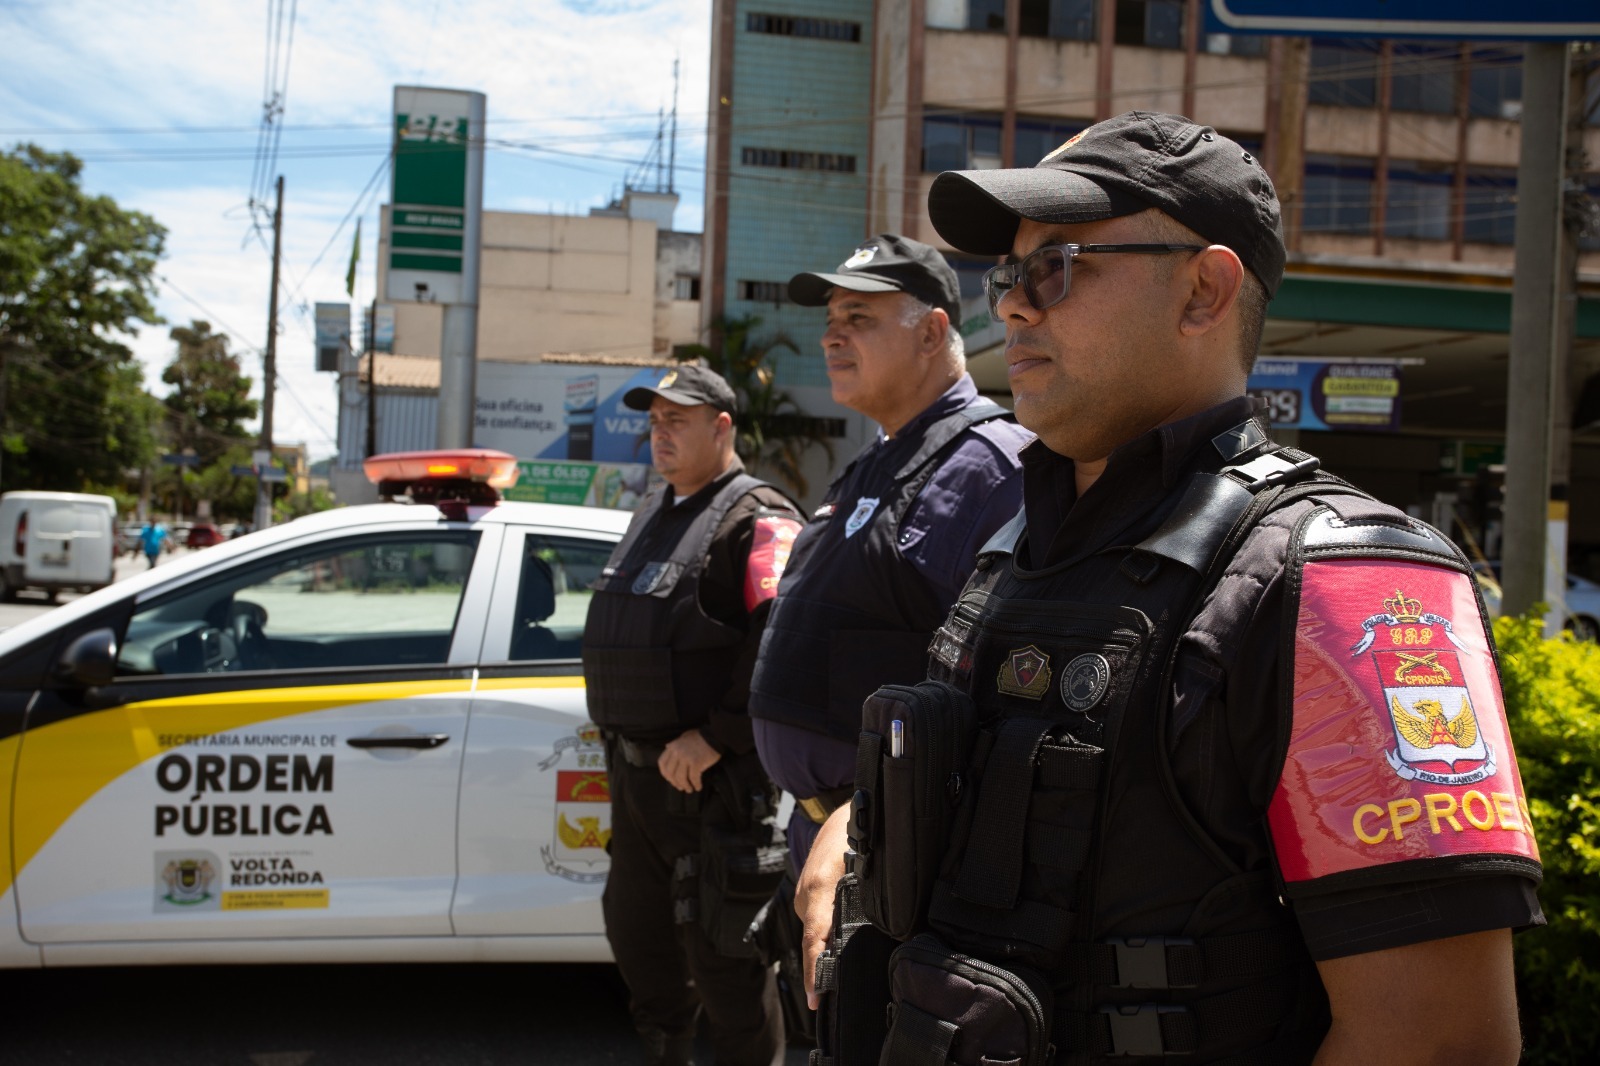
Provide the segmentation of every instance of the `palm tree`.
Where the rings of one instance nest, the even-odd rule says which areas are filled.
[[[793,342],[780,332],[758,338],[753,335],[763,319],[749,314],[740,318],[720,317],[711,324],[711,344],[680,345],[673,354],[680,362],[700,362],[727,380],[739,401],[735,418],[735,446],[737,454],[752,472],[769,471],[799,495],[805,496],[809,488],[802,472],[803,457],[813,447],[821,446],[832,463],[834,451],[820,420],[806,414],[789,393],[776,387],[770,359],[778,348],[799,352]]]

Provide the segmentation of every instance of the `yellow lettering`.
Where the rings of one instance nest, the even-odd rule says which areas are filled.
[[[1487,797],[1477,790],[1470,790],[1463,797],[1461,803],[1461,810],[1464,816],[1473,827],[1479,830],[1486,831],[1493,829],[1495,823],[1493,810]],[[1473,804],[1475,800],[1483,808],[1481,817],[1474,813]]]
[[[1496,792],[1491,794],[1499,820],[1500,828],[1512,831],[1523,831],[1524,828],[1515,798],[1508,794]]]
[[[1455,832],[1460,833],[1463,829],[1454,816],[1457,809],[1457,803],[1454,797],[1447,793],[1426,794],[1425,799],[1432,834],[1436,835],[1441,832],[1440,825],[1441,819],[1448,823]]]
[[[1388,805],[1388,811],[1395,841],[1403,840],[1403,826],[1419,820],[1421,813],[1421,805],[1416,799],[1409,797],[1390,801]]]
[[[1353,818],[1353,826],[1355,834],[1359,840],[1366,844],[1373,845],[1383,842],[1389,834],[1389,828],[1379,828],[1375,834],[1368,831],[1365,826],[1364,819],[1369,816],[1382,817],[1385,813],[1383,808],[1371,803],[1360,806],[1356,811]]]
[[[1433,632],[1431,628],[1424,627],[1419,631],[1420,643],[1425,644],[1429,644],[1433,638]]]
[[[1395,645],[1402,645],[1404,637],[1401,630],[1392,628],[1389,631],[1391,642]]]
[[[1517,799],[1518,807],[1523,817],[1524,823],[1524,831],[1532,838],[1534,834],[1533,829],[1533,820],[1526,800],[1524,796],[1518,794]]]

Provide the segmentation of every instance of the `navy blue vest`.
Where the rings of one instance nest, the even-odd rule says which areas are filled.
[[[752,683],[750,715],[854,742],[860,729],[861,704],[881,683],[917,681],[926,674],[928,642],[950,608],[901,552],[898,537],[903,516],[945,456],[969,427],[1012,415],[997,404],[981,400],[932,422],[919,437],[892,441],[866,463],[858,455],[831,484],[823,504],[797,538],[768,621]]]

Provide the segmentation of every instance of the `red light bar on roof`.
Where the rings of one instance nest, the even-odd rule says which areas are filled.
[[[413,489],[451,482],[469,482],[494,490],[506,489],[515,484],[520,472],[515,457],[505,452],[485,449],[464,449],[445,451],[420,451],[384,454],[367,458],[362,466],[370,482],[398,491],[401,485]]]

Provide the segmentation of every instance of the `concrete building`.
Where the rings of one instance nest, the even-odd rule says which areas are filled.
[[[479,364],[593,364],[599,366],[646,366],[671,362],[672,348],[700,339],[701,235],[671,230],[676,194],[628,190],[620,200],[585,217],[498,211],[484,211],[478,342]],[[442,306],[416,302],[395,304],[393,353],[377,355],[377,452],[433,448],[436,437]],[[346,352],[341,383],[337,458],[330,473],[337,496],[354,503],[373,494],[360,469],[366,453],[369,357]],[[389,215],[385,212],[379,252],[378,292],[385,291]],[[501,385],[517,376],[497,365],[490,377]],[[551,396],[548,407],[559,410],[563,397]]]
[[[761,310],[796,342],[805,356],[778,364],[782,384],[817,384],[820,314],[782,305],[778,284],[798,270],[836,263],[855,238],[890,230],[941,244],[926,217],[927,188],[942,170],[1031,165],[1086,125],[1131,108],[1183,112],[1228,134],[1264,161],[1285,205],[1290,261],[1286,283],[1270,307],[1263,356],[1400,365],[1398,432],[1306,432],[1301,443],[1346,476],[1419,515],[1492,540],[1498,485],[1492,470],[1503,452],[1521,88],[1521,48],[1516,44],[1230,37],[1202,33],[1200,0],[716,0],[713,14],[712,155],[708,158],[705,317]],[[1570,469],[1574,563],[1594,571],[1600,549],[1600,226],[1579,242],[1570,406],[1576,411]],[[1579,55],[1582,175],[1591,214],[1600,191],[1600,53]],[[984,391],[1006,398],[1004,371],[983,306],[973,299],[965,323],[973,372]],[[993,261],[950,253],[969,295]],[[776,215],[771,188],[796,205]],[[827,416],[833,405],[820,399],[807,410]]]

